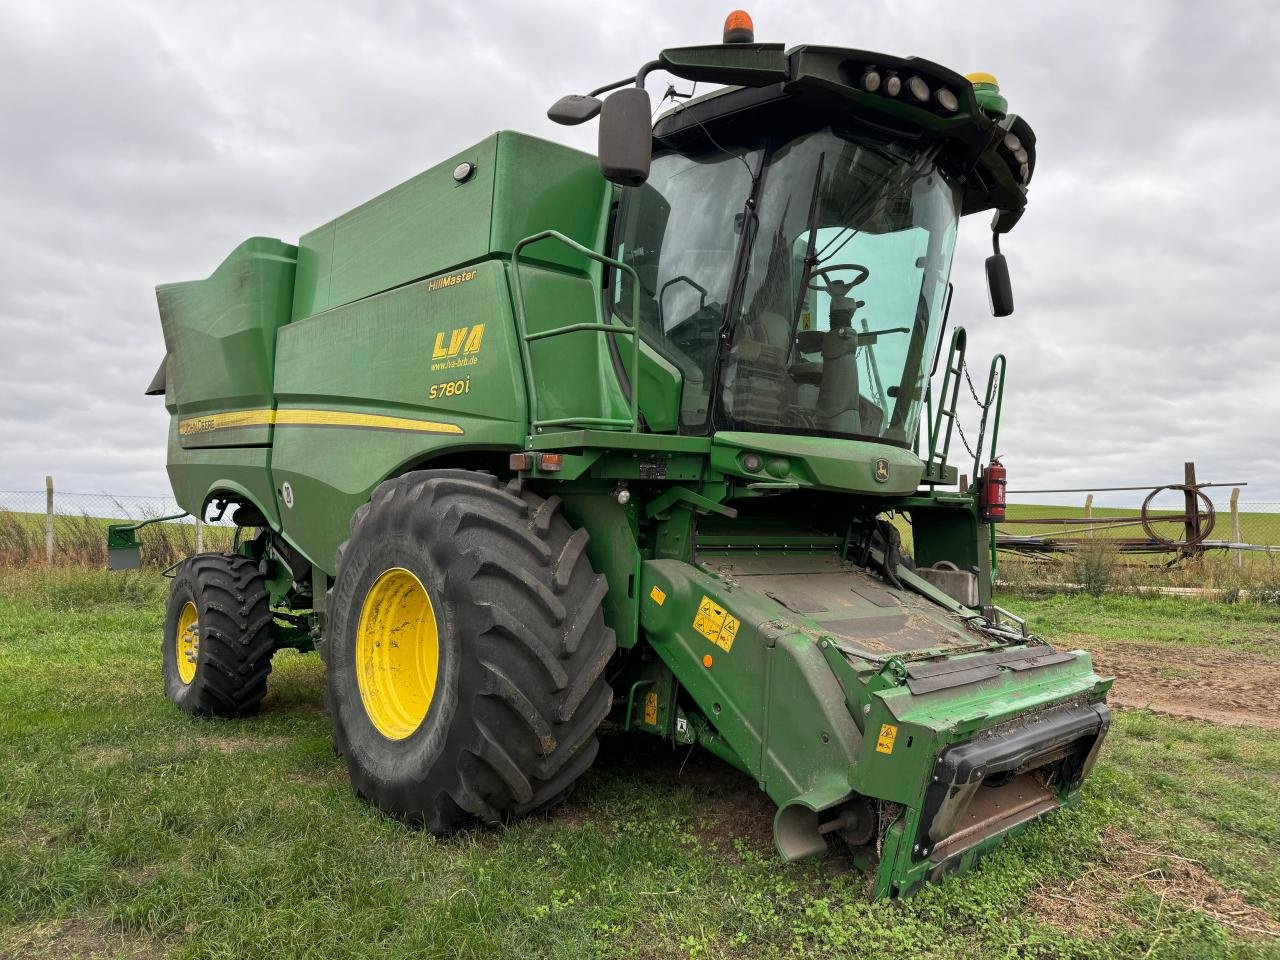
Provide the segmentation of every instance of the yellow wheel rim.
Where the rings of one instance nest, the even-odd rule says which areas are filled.
[[[199,632],[198,613],[194,602],[188,600],[182,608],[178,620],[175,638],[175,655],[178,674],[182,683],[187,686],[195,679],[199,644]]]
[[[355,656],[358,687],[367,716],[381,734],[390,740],[404,740],[420,727],[429,710],[435,690],[439,660],[439,640],[435,614],[428,592],[416,575],[403,568],[396,567],[383,571],[369,588],[363,603],[357,628]]]

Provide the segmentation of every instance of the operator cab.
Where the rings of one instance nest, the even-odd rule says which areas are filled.
[[[960,216],[993,209],[993,255],[986,264],[994,314],[1012,312],[1007,270],[997,240],[1020,219],[1035,163],[1034,135],[1023,119],[1009,113],[993,77],[979,73],[967,78],[928,60],[831,47],[794,47],[727,40],[724,45],[667,49],[630,79],[558,101],[548,115],[570,125],[600,115],[600,166],[605,176],[620,186],[609,252],[633,271],[610,271],[605,303],[620,321],[638,327],[647,346],[681,373],[680,432],[702,435],[727,431],[836,437],[914,448],[949,298],[948,280]],[[652,70],[724,87],[675,107],[653,124],[644,79]],[[602,101],[595,95],[631,84]]]
[[[647,343],[679,369],[684,379],[680,424],[684,431],[739,430],[871,439],[909,447],[917,429],[925,382],[941,322],[960,207],[955,183],[935,162],[933,151],[859,136],[856,131],[828,126],[728,148],[712,143],[703,149],[659,151],[646,184],[624,191],[615,232],[614,256],[633,267],[639,280],[640,328]],[[614,310],[626,321],[632,295],[630,274],[622,274],[611,291]]]

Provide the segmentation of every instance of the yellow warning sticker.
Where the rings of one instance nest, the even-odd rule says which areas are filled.
[[[655,691],[651,691],[646,694],[644,702],[643,721],[646,725],[655,726],[658,720],[658,706],[659,700],[658,695]]]
[[[727,652],[730,651],[741,622],[704,594],[693,622],[693,626],[701,635]]]
[[[667,594],[660,587],[655,585],[651,590],[649,594],[652,600],[660,606],[664,605]]]
[[[881,726],[876,746],[876,751],[885,754],[890,754],[893,752],[897,731],[897,726],[885,723]]]

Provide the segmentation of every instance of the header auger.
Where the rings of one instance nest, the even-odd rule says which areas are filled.
[[[992,602],[991,510],[1002,500],[1003,467],[981,476],[984,456],[994,461],[1004,362],[993,363],[973,488],[962,492],[949,454],[967,335],[946,332],[951,261],[960,217],[991,210],[995,238],[1020,218],[1035,165],[1035,136],[986,75],[967,78],[931,61],[832,47],[755,43],[749,19],[735,12],[722,44],[666,49],[632,76],[554,105],[553,120],[599,123],[599,157],[516,133],[499,132],[299,239],[247,239],[208,279],[158,288],[167,355],[152,386],[172,415],[167,466],[179,504],[194,514],[217,504],[241,529],[235,553],[197,555],[177,571],[165,627],[166,692],[189,713],[238,717],[258,708],[275,648],[318,649],[325,661],[334,740],[358,792],[387,813],[441,834],[551,808],[593,762],[601,723],[705,748],[753,778],[776,804],[775,841],[787,860],[841,849],[873,874],[875,895],[903,895],[923,881],[965,868],[1015,830],[1076,798],[1108,728],[1107,686],[1083,651],[1056,651]],[[659,72],[719,88],[677,104],[654,124],[643,80]],[[988,263],[994,313],[1012,311],[1007,270],[997,251]]]

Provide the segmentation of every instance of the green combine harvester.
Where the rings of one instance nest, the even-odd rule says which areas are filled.
[[[196,555],[175,569],[162,648],[166,695],[189,714],[239,718],[259,709],[277,649],[320,651],[334,739],[357,793],[390,815],[442,835],[545,811],[563,799],[595,759],[602,723],[707,750],[752,777],[776,804],[775,843],[787,861],[840,849],[873,875],[872,894],[892,897],[973,863],[1014,831],[1076,799],[1108,729],[1107,688],[1084,651],[1057,651],[992,602],[992,524],[1003,512],[1004,471],[994,456],[1005,362],[993,361],[970,487],[949,455],[964,364],[965,331],[947,329],[950,266],[960,217],[991,210],[995,253],[986,263],[994,313],[1007,316],[1013,303],[998,240],[1023,214],[1036,139],[987,74],[964,77],[930,61],[843,48],[755,43],[747,15],[734,12],[722,44],[666,49],[631,77],[555,103],[548,116],[564,124],[599,119],[599,156],[503,130],[291,243],[259,237],[243,242],[208,279],[158,287],[167,356],[147,393],[163,396],[171,416],[167,472],[184,510],[236,523],[234,550]],[[671,89],[675,105],[655,122],[644,79],[657,73],[715,88],[697,99]],[[136,527],[111,529],[112,565],[137,563]]]

